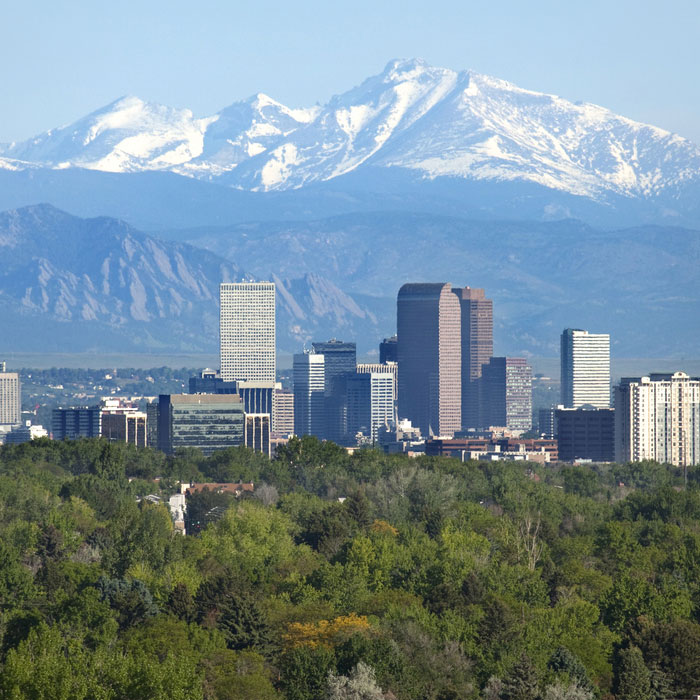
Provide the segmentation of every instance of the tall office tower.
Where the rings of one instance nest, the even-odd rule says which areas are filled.
[[[397,334],[388,338],[384,338],[379,347],[379,361],[382,365],[388,362],[397,362],[398,354],[397,355],[398,347],[398,341]]]
[[[481,385],[481,413],[484,424],[480,427],[501,426],[513,430],[528,431],[532,426],[532,371],[526,360],[522,358],[493,357],[482,369]]]
[[[561,403],[566,408],[578,408],[585,405],[590,405],[596,408],[610,408],[610,336],[606,334],[592,334],[585,330],[575,329],[565,329],[561,336]]]
[[[325,391],[325,408],[326,424],[323,430],[323,437],[341,445],[347,438],[347,409],[345,401],[345,381],[347,377],[356,373],[356,344],[352,342],[346,342],[333,339],[326,342],[312,342],[312,353],[324,355]]]
[[[462,376],[462,423],[464,428],[476,428],[484,425],[479,413],[481,402],[479,396],[480,385],[479,380],[482,375],[482,367],[489,361],[493,354],[493,301],[485,297],[484,289],[466,287],[453,290],[459,299],[461,310]]]
[[[180,394],[178,395],[160,395],[158,415],[158,448],[168,454],[174,453],[178,448],[191,447],[198,449],[206,456],[210,456],[215,451],[244,444],[244,407],[242,399],[236,395]]]
[[[700,465],[700,377],[691,378],[681,371],[671,374],[654,374],[638,378],[623,378],[615,390],[615,461],[622,462],[649,460],[681,466]]]
[[[360,432],[373,443],[377,442],[379,431],[385,426],[395,425],[394,408],[394,380],[392,374],[387,372],[358,373],[346,378],[348,435],[351,439]]]
[[[293,362],[294,420],[294,431],[297,436],[310,435],[322,438],[325,430],[325,370],[324,355],[305,352],[294,355]]]
[[[12,426],[21,424],[21,388],[19,374],[15,372],[7,372],[5,362],[0,362],[0,425]]]
[[[397,314],[399,382],[398,410],[400,419],[408,419],[426,435],[449,436],[461,428],[461,337],[460,304],[449,283],[410,283],[402,286],[397,297]]]
[[[220,288],[220,345],[221,379],[227,381],[275,382],[276,356],[275,312],[275,284],[271,282],[221,283]]]
[[[387,373],[392,375],[394,382],[394,400],[396,404],[398,393],[398,362],[389,361],[385,363],[358,363],[356,367],[356,373]]]

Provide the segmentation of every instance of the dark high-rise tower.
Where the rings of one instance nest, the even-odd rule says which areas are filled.
[[[532,371],[525,358],[492,357],[488,363],[484,365],[481,380],[481,412],[482,427],[499,426],[515,430],[528,431],[532,426]]]
[[[397,354],[397,336],[395,335],[388,338],[384,338],[379,347],[379,361],[382,365],[388,362],[397,362],[398,355]]]
[[[451,435],[461,428],[461,365],[460,302],[448,283],[404,284],[399,291],[397,302],[397,315],[399,382],[399,418],[407,418],[426,435]]]
[[[468,428],[482,427],[483,419],[479,414],[480,406],[479,390],[480,386],[479,380],[482,375],[482,367],[488,363],[493,354],[493,300],[486,299],[484,289],[465,287],[452,290],[459,298],[461,309],[462,390],[462,401],[461,406],[463,427]]]
[[[347,408],[345,402],[345,381],[348,376],[354,376],[356,372],[356,344],[352,342],[345,342],[334,339],[324,342],[312,342],[312,352],[324,356],[325,406],[325,426],[322,437],[340,444],[345,441],[347,429]]]

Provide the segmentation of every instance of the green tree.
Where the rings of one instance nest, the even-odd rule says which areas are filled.
[[[645,664],[641,650],[633,645],[619,650],[614,665],[614,682],[613,691],[619,700],[652,700],[651,675]]]
[[[535,700],[539,694],[539,683],[536,670],[527,655],[522,654],[517,662],[511,669],[508,675],[504,678],[501,693],[501,700]]]

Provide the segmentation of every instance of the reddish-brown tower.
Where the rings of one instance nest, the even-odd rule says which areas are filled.
[[[488,363],[493,354],[493,300],[485,298],[485,289],[465,287],[452,290],[459,300],[461,308],[461,342],[462,392],[461,401],[462,425],[466,428],[474,428],[483,427],[483,418],[480,414],[480,402],[479,392],[483,366]]]
[[[399,406],[399,417],[409,419],[426,436],[433,435],[449,436],[461,428],[461,370],[462,366],[460,304],[449,283],[431,283],[419,284],[411,283],[402,286],[398,294],[397,307]]]

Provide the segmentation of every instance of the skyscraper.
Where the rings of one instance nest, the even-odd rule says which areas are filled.
[[[395,421],[394,414],[394,379],[391,373],[386,372],[378,373],[357,373],[347,378],[346,382],[347,404],[347,420],[349,437],[353,437],[360,431],[373,443],[377,441],[379,430],[384,426],[393,425]]]
[[[379,347],[379,361],[382,365],[388,362],[397,362],[397,336],[395,335],[388,338],[384,338]]]
[[[638,378],[624,378],[615,389],[615,460],[619,462],[650,460],[681,466],[700,465],[700,378],[692,378],[681,371],[671,374],[654,374]]]
[[[479,414],[480,405],[479,392],[480,385],[479,380],[482,375],[482,367],[489,361],[493,354],[493,303],[491,299],[486,299],[484,289],[465,287],[452,290],[459,298],[461,310],[462,396],[462,425],[466,428],[480,428],[484,422]]]
[[[399,419],[407,418],[426,435],[449,436],[461,428],[461,337],[460,302],[448,283],[411,283],[403,285],[399,291],[397,301],[397,314],[399,381]]]
[[[592,334],[585,330],[575,329],[565,329],[561,336],[561,402],[565,408],[578,408],[585,405],[590,405],[596,408],[610,408],[610,336],[606,334]]]
[[[325,426],[322,430],[322,437],[342,445],[347,440],[347,411],[345,382],[348,376],[355,375],[356,371],[356,343],[332,339],[326,342],[312,342],[312,353],[324,355],[325,409]]]
[[[297,436],[310,435],[322,437],[325,430],[325,378],[324,355],[305,352],[294,355],[293,362],[294,418],[294,431]]]
[[[532,376],[531,369],[524,358],[493,357],[484,365],[481,380],[481,414],[483,423],[481,427],[500,426],[515,430],[528,431],[532,426]]]
[[[21,422],[21,390],[19,374],[15,372],[7,372],[5,362],[0,362],[0,425],[8,425],[6,426],[19,425]]]
[[[221,377],[223,381],[246,381],[271,383],[274,388],[276,363],[275,304],[275,284],[271,282],[221,283],[220,288],[220,343]]]

